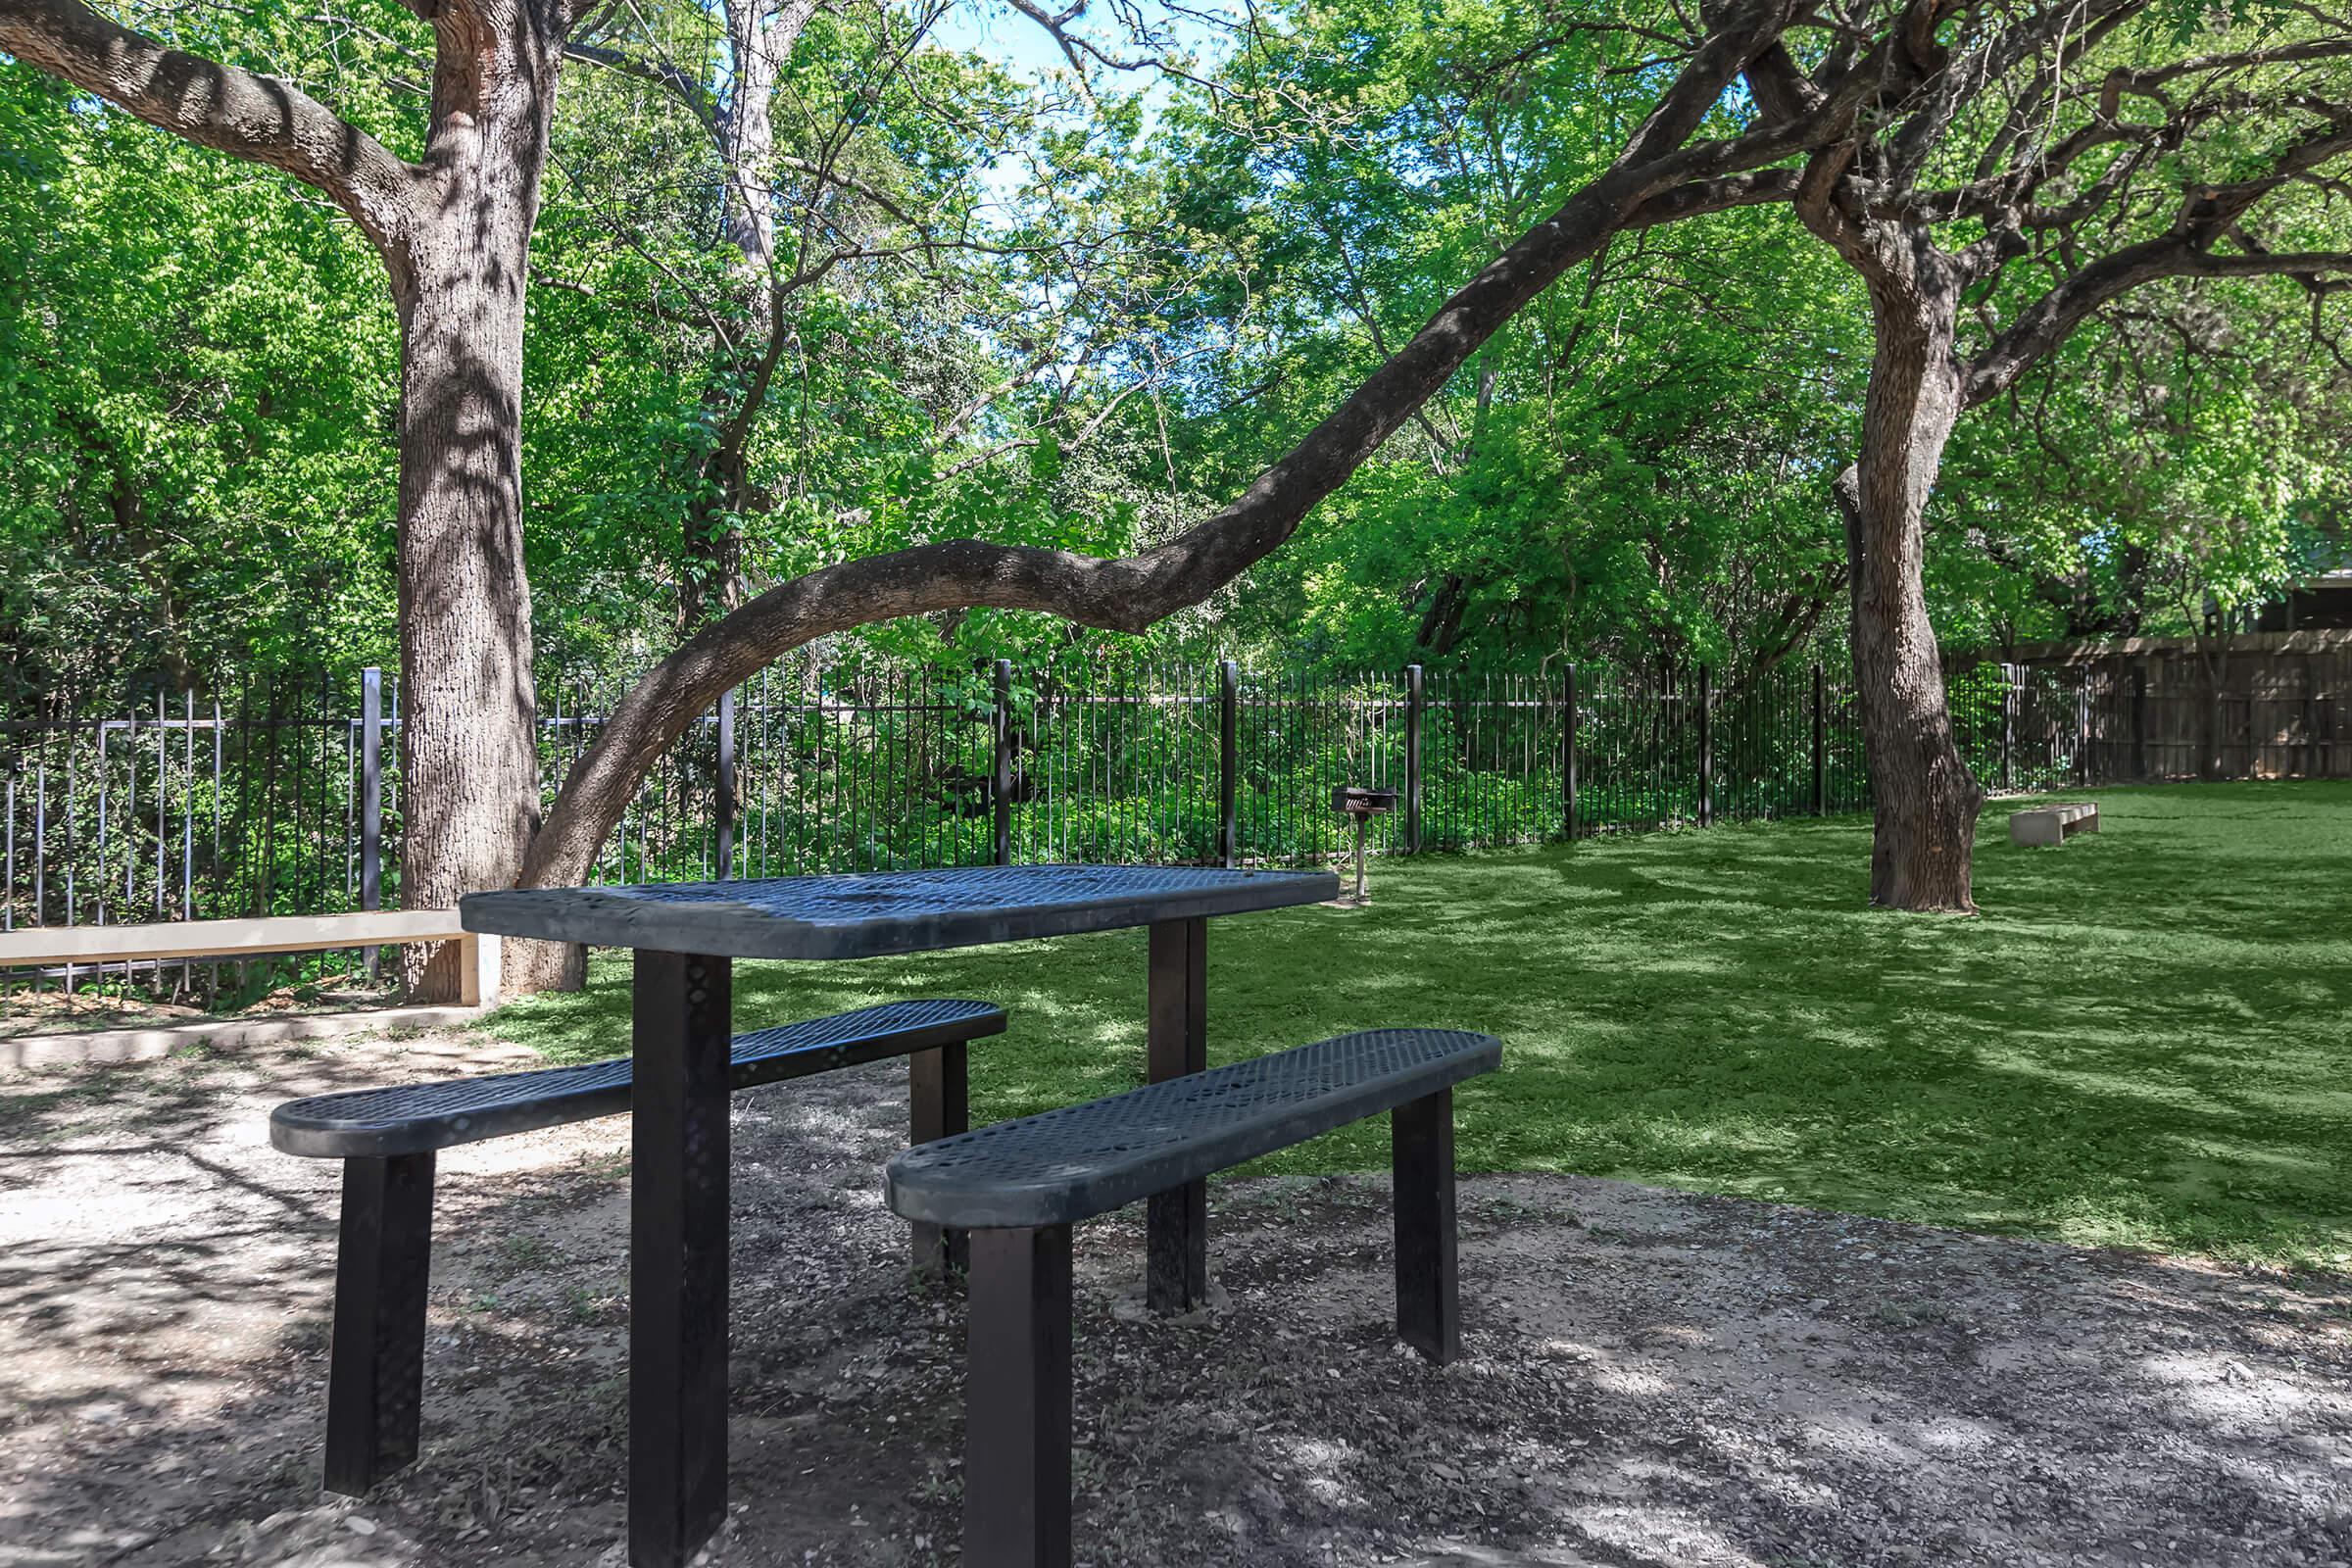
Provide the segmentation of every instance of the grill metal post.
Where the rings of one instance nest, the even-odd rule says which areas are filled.
[[[1205,917],[1155,922],[1149,929],[1147,1076],[1153,1083],[1205,1071]],[[1147,1203],[1148,1253],[1147,1298],[1151,1309],[1161,1314],[1181,1313],[1201,1304],[1207,1296],[1205,1182],[1194,1182],[1152,1197]]]
[[[727,958],[639,949],[634,959],[628,1556],[634,1568],[682,1568],[724,1519],[727,1458],[728,1247],[731,961]]]

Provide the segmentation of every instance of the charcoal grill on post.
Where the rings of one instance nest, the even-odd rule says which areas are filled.
[[[1333,788],[1332,801],[1334,809],[1350,817],[1354,824],[1354,889],[1352,902],[1360,906],[1368,902],[1365,867],[1365,848],[1367,827],[1371,818],[1395,811],[1399,793],[1394,789],[1340,785]]]

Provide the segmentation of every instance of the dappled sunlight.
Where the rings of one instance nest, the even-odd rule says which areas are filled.
[[[2260,1428],[2276,1431],[2310,1430],[2325,1417],[2339,1417],[2352,1412],[2352,1398],[2325,1396],[2311,1390],[2249,1368],[2242,1359],[2217,1350],[2169,1352],[2139,1359],[2132,1371],[2157,1389],[2156,1397],[2172,1402],[2181,1413],[2222,1430]]]
[[[1219,919],[1209,935],[1210,1057],[1261,1053],[1376,1023],[1442,1023],[1495,1032],[1507,1043],[1503,1072],[1462,1088],[1459,1150],[1465,1167],[1607,1174],[2085,1241],[2312,1260],[2352,1257],[2352,1147],[2343,1086],[2352,1057],[2352,785],[2266,784],[2097,790],[2105,831],[2046,852],[2007,844],[2008,801],[1988,806],[1979,835],[1980,919],[1901,916],[1863,906],[1870,824],[1858,816],[1587,840],[1521,852],[1382,860],[1367,909],[1312,907]],[[967,996],[1005,1004],[1013,1027],[972,1051],[976,1115],[1015,1115],[1126,1086],[1141,1072],[1145,943],[1139,931],[853,963],[738,965],[738,1017],[762,1023],[909,996]],[[498,1012],[484,1031],[567,1060],[627,1049],[627,965],[599,955],[584,995],[536,999]],[[1381,1168],[1388,1156],[1381,1129],[1354,1127],[1256,1167],[1289,1172]]]

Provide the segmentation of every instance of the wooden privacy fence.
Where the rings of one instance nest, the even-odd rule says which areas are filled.
[[[2140,781],[2352,777],[2352,631],[2306,631],[2194,639],[2141,639],[2021,646],[2004,662],[1955,666],[1946,676],[1956,717],[1981,774],[1995,786],[2053,756],[2072,757],[2072,782],[2086,784]]]

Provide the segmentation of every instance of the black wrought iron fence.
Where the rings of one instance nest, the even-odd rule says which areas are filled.
[[[1223,662],[1130,669],[837,669],[810,662],[768,669],[699,717],[646,780],[595,863],[598,881],[682,880],[997,861],[1103,860],[1300,864],[1327,861],[1351,844],[1352,826],[1330,807],[1335,785],[1396,789],[1400,808],[1371,824],[1373,853],[1478,849],[1590,834],[1866,808],[1870,794],[1849,684],[1818,666],[1787,665],[1730,682],[1701,667],[1599,668],[1487,676],[1436,671],[1315,677]],[[333,912],[399,904],[398,683],[368,670],[153,695],[102,707],[67,702],[0,718],[0,928]],[[1985,666],[1953,675],[1948,687],[1962,754],[1989,787],[2029,788],[2111,777],[2139,751],[2101,731],[2113,708],[2075,671]],[[605,725],[621,683],[558,673],[541,682],[541,764],[549,796]],[[144,983],[203,991],[219,972],[185,963],[145,972]]]

